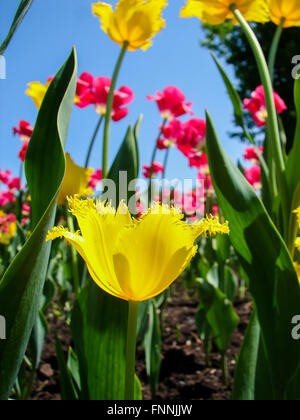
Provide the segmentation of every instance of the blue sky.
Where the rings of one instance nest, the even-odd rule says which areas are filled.
[[[78,72],[88,71],[95,76],[106,76],[110,77],[119,52],[119,46],[113,43],[100,28],[99,20],[91,14],[91,0],[35,0],[30,10],[5,54],[7,66],[7,80],[0,80],[0,166],[2,170],[9,169],[18,175],[19,163],[17,156],[21,143],[12,133],[12,128],[21,119],[27,120],[33,125],[36,119],[37,111],[31,99],[24,94],[27,82],[34,81],[45,82],[50,75],[54,75],[69,55],[72,45],[76,46],[78,57]],[[170,6],[163,12],[168,26],[154,38],[154,46],[145,52],[140,51],[127,53],[117,86],[128,85],[135,91],[135,98],[128,117],[119,123],[112,123],[110,151],[111,162],[124,136],[128,124],[135,122],[141,113],[144,115],[140,138],[141,164],[149,164],[154,143],[161,120],[155,103],[146,101],[146,95],[152,94],[157,90],[162,90],[168,85],[175,85],[185,93],[188,101],[194,102],[193,108],[196,117],[204,118],[204,110],[208,109],[212,115],[223,144],[234,160],[242,156],[243,146],[235,140],[230,139],[227,134],[232,128],[232,106],[218,72],[207,50],[199,46],[201,37],[200,22],[196,19],[179,19],[179,11],[186,1],[182,0],[170,0]],[[90,140],[98,118],[92,106],[83,110],[74,107],[67,145],[67,149],[78,164],[83,165]],[[175,148],[172,152],[167,171],[167,178],[189,178],[197,176],[195,169],[190,169],[186,160]],[[20,0],[9,0],[0,4],[0,41],[5,37]],[[101,167],[101,137],[99,137],[90,165],[96,168]],[[164,154],[160,152],[157,160],[163,162]],[[233,73],[229,67],[229,75]],[[116,1],[109,1],[114,5]]]

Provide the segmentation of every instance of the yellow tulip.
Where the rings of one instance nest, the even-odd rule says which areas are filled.
[[[55,227],[47,236],[47,241],[59,238],[65,238],[79,253],[85,261],[91,276],[97,285],[108,293],[123,300],[139,302],[147,300],[160,294],[174,282],[186,268],[197,251],[195,241],[200,235],[211,234],[229,234],[228,223],[221,224],[218,218],[209,218],[205,219],[197,225],[191,226],[182,221],[183,215],[174,209],[154,203],[147,213],[138,221],[132,218],[126,206],[122,201],[117,211],[110,205],[105,205],[100,200],[96,202],[92,199],[82,200],[77,197],[69,199],[70,211],[77,219],[81,232],[72,232],[62,227]]]
[[[92,189],[88,187],[91,175],[93,174],[93,169],[86,169],[75,164],[68,152],[66,155],[66,170],[62,185],[60,191],[58,199],[58,205],[63,205],[68,197],[76,195],[85,196],[92,195],[94,194]]]
[[[276,25],[280,25],[280,24],[284,18],[284,22],[283,27],[288,28],[286,27],[300,26],[300,4],[299,0],[267,0],[270,12],[270,18]]]
[[[265,0],[189,0],[181,12],[181,17],[198,17],[203,23],[215,25],[222,23],[231,18],[236,25],[237,22],[230,8],[234,3],[247,21],[261,22],[265,22],[269,21],[268,9]]]
[[[126,42],[128,45],[127,50],[134,51],[140,48],[145,50],[152,45],[152,38],[165,27],[165,22],[161,16],[163,9],[168,5],[167,0],[119,0],[114,12],[111,5],[103,2],[97,2],[92,5],[92,9],[95,16],[99,17],[104,32],[115,42],[120,44],[122,48]]]
[[[49,78],[46,84],[44,86],[42,83],[38,82],[32,82],[28,83],[29,88],[26,92],[27,95],[31,97],[34,102],[34,103],[39,110],[41,106],[46,93],[53,78]]]

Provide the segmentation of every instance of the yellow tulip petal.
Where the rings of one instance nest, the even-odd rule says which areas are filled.
[[[218,218],[206,218],[198,226],[190,226],[182,221],[183,215],[177,210],[155,203],[139,221],[132,219],[127,207],[122,201],[117,211],[110,205],[100,201],[96,202],[92,199],[82,200],[76,196],[69,199],[70,210],[77,219],[81,233],[72,233],[62,228],[56,228],[48,235],[47,240],[52,240],[58,237],[64,237],[71,245],[75,247],[87,264],[88,269],[93,279],[102,289],[115,296],[125,300],[142,301],[153,297],[163,292],[173,281],[177,279],[190,262],[197,250],[195,239],[202,234],[229,233],[228,224],[221,224]]]
[[[93,169],[86,169],[75,164],[70,155],[67,152],[66,157],[66,170],[62,185],[60,191],[58,199],[58,205],[63,205],[65,202],[67,197],[76,195],[83,196],[93,195],[94,194],[92,189],[88,188],[88,184],[93,173]]]
[[[106,32],[113,41],[123,46],[125,42],[128,43],[127,50],[134,51],[140,48],[145,50],[152,45],[151,39],[165,26],[165,22],[161,15],[163,10],[167,4],[167,0],[120,0],[117,4],[114,12],[110,5],[100,2],[93,4],[93,12],[100,20],[102,25],[102,29]]]
[[[26,94],[27,95],[31,97],[35,104],[38,109],[40,109],[42,103],[45,95],[47,91],[47,87],[44,85],[38,82],[30,82],[29,84],[28,82],[29,89],[25,92]]]
[[[238,23],[229,7],[234,3],[247,21],[261,22],[263,23],[269,21],[268,9],[265,0],[193,0],[189,0],[185,7],[181,11],[181,17],[197,17],[205,23],[214,25],[223,23],[228,19],[233,19],[234,23]]]
[[[74,247],[81,256],[86,262],[89,271],[91,276],[96,283],[100,287],[105,291],[116,297],[120,297],[121,291],[120,289],[116,288],[111,284],[110,277],[107,277],[106,273],[95,259],[93,259],[93,254],[91,253],[87,243],[81,235],[77,232],[70,232],[67,228],[61,227],[54,227],[52,231],[47,234],[46,241],[53,240],[57,238],[64,238],[70,245]]]
[[[282,19],[285,18],[284,26],[285,28],[290,27],[296,26],[300,26],[300,7],[299,0],[268,0],[268,5],[269,7],[271,20],[276,24],[279,25]]]
[[[158,290],[165,289],[177,278],[172,276],[173,272],[169,270],[169,276],[166,272],[166,267],[170,261],[180,250],[181,259],[176,260],[180,267],[183,266],[188,256],[194,252],[194,245],[195,237],[193,229],[180,220],[178,215],[172,214],[155,214],[149,213],[141,219],[141,220],[134,228],[123,230],[120,234],[116,248],[119,252],[114,255],[115,270],[119,273],[123,271],[127,273],[128,277],[125,282],[123,278],[119,278],[120,286],[124,289],[124,282],[127,285],[127,294],[130,290],[134,291],[133,295],[129,295],[129,300],[144,300],[150,295],[154,293]],[[177,276],[179,270],[175,270]]]

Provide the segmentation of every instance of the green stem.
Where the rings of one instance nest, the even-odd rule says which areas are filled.
[[[253,31],[238,9],[236,4],[232,4],[230,8],[238,22],[239,22],[246,36],[254,54],[264,89],[268,116],[268,121],[270,134],[271,150],[272,150],[275,162],[282,204],[282,211],[284,223],[284,227],[283,231],[285,239],[287,240],[289,221],[289,212],[290,214],[287,182],[285,176],[285,164],[282,151],[278,123],[277,114],[274,100],[272,84],[265,57],[261,47]]]
[[[128,42],[125,42],[120,54],[114,70],[113,76],[107,101],[107,106],[105,120],[104,134],[103,147],[103,155],[102,160],[103,158],[102,169],[103,179],[107,178],[108,172],[108,163],[109,147],[110,125],[112,109],[113,106],[114,94],[115,89],[117,80],[123,60],[128,46]]]
[[[135,372],[136,344],[136,337],[138,314],[139,302],[133,301],[129,301],[129,307],[128,324],[127,337],[126,360],[125,390],[125,400],[134,400],[134,394]]]
[[[228,386],[228,361],[227,357],[226,352],[223,352],[222,355],[222,378],[223,384],[224,386]]]
[[[268,66],[272,83],[273,83],[274,77],[274,71],[277,53],[283,30],[285,21],[286,19],[283,17],[281,20],[280,24],[277,28],[276,32],[275,32],[271,47],[269,55],[268,64]]]
[[[74,247],[71,247],[72,266],[72,270],[74,286],[74,290],[76,298],[79,296],[80,290],[79,270],[78,267],[78,256],[77,252]],[[68,210],[69,209],[66,209],[66,213],[67,221],[68,226],[71,231],[75,231],[73,217]]]
[[[89,165],[91,155],[95,142],[97,136],[103,120],[104,118],[104,117],[102,114],[98,122],[91,140],[90,144],[86,158],[85,163],[85,168],[87,169]]]
[[[158,142],[168,121],[167,119],[164,119],[158,135],[156,139],[154,148],[151,159],[150,170],[150,183],[151,185],[151,181],[153,174],[153,164],[155,160],[156,155],[158,148],[157,146]]]
[[[168,149],[166,151],[165,157],[163,165],[164,169],[162,175],[162,179],[164,179],[165,178],[166,170],[167,165],[170,153],[170,148],[172,147],[168,147]]]

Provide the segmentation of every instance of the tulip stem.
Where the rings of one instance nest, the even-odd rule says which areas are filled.
[[[73,281],[74,287],[74,291],[76,298],[79,296],[80,290],[79,269],[78,271],[78,255],[76,249],[73,247],[71,247],[72,267]],[[66,207],[66,212],[67,222],[69,229],[73,232],[75,231],[74,224],[73,216],[70,213]]]
[[[271,148],[276,166],[276,170],[279,187],[279,192],[281,197],[283,222],[283,232],[285,240],[287,241],[289,222],[289,217],[290,211],[287,182],[285,174],[285,163],[282,150],[279,131],[277,113],[274,100],[273,88],[268,68],[264,54],[260,45],[253,31],[238,9],[236,4],[232,4],[230,8],[238,22],[239,22],[246,36],[254,54],[257,64],[261,80],[264,88],[266,104],[268,115],[268,125],[270,134],[269,139]]]
[[[129,301],[128,327],[127,332],[126,364],[125,387],[125,400],[134,400],[134,394],[135,372],[136,348],[136,336],[137,328],[138,314],[139,302],[133,301]]]
[[[102,158],[103,160],[102,167],[103,179],[107,178],[108,172],[108,163],[109,147],[110,125],[112,109],[113,107],[114,93],[118,77],[123,60],[128,46],[128,42],[125,42],[121,51],[117,62],[114,71],[108,96],[107,102],[107,106],[105,120],[104,134],[103,147],[103,154]]]
[[[158,136],[157,136],[154,148],[152,155],[150,169],[150,184],[153,174],[153,166],[155,159],[158,148],[157,145],[158,145],[158,141],[160,138],[166,125],[168,121],[166,118],[163,121],[162,125],[159,132]]]
[[[170,147],[171,149],[170,145],[166,151],[163,167],[164,167],[162,175],[162,179],[164,179],[165,178],[166,170],[167,165],[170,153]]]
[[[102,114],[98,122],[92,137],[88,151],[85,162],[85,169],[87,169],[89,165],[91,155],[95,142],[97,136],[103,120],[104,118],[104,116]]]
[[[273,84],[274,76],[274,71],[277,53],[283,30],[286,18],[283,17],[281,20],[280,25],[278,26],[273,39],[269,55],[268,64],[271,80]]]

